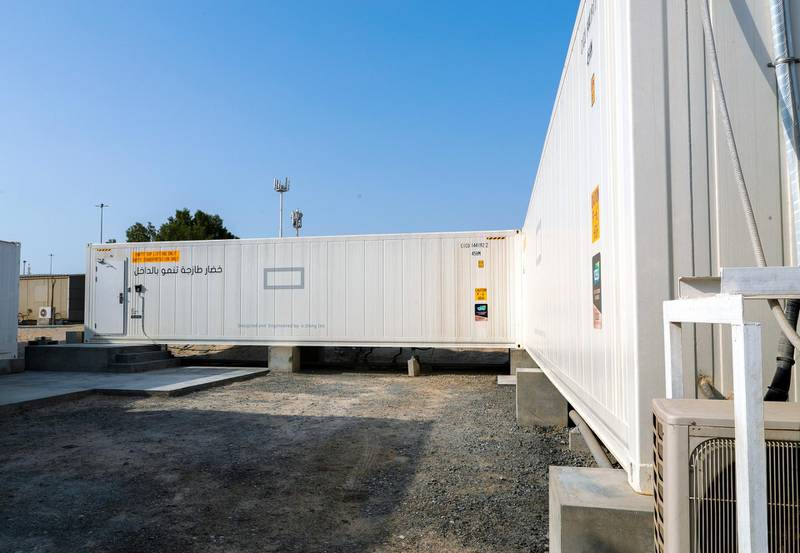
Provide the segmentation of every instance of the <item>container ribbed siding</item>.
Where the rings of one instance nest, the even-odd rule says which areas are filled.
[[[664,397],[662,301],[675,297],[678,277],[717,275],[721,266],[754,266],[741,210],[705,67],[702,27],[698,2],[682,0],[583,0],[580,7],[524,225],[521,340],[526,349],[627,470],[634,489],[649,492],[651,471],[651,398]],[[722,73],[741,154],[769,264],[792,264],[786,184],[781,171],[781,143],[773,72],[769,68],[771,41],[769,6],[757,0],[711,2]],[[730,338],[722,329],[698,326],[684,344],[685,364],[711,376],[724,393],[731,392]],[[763,323],[765,380],[771,376],[778,333],[766,308],[759,303],[748,307],[747,319]],[[791,24],[796,35],[800,25],[798,20]]]
[[[517,231],[494,232],[325,237],[190,242],[93,245],[88,250],[87,330],[91,341],[151,340],[161,342],[201,343],[357,345],[466,346],[505,347],[516,345],[513,293]]]
[[[19,287],[20,245],[14,242],[0,241],[0,359],[13,359],[17,357],[17,314]]]

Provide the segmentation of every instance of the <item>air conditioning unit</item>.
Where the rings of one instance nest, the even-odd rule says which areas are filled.
[[[653,401],[654,445],[654,523],[655,552],[662,553],[737,553],[736,532],[735,448],[732,400],[663,400]],[[764,405],[765,431],[767,454],[768,536],[770,553],[800,552],[800,404],[769,402]]]
[[[43,306],[39,308],[38,314],[38,318],[43,319],[50,319],[52,316],[52,312],[53,308],[49,306]]]

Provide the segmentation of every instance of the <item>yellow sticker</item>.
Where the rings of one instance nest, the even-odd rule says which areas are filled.
[[[133,252],[132,257],[132,262],[137,264],[150,263],[176,263],[180,261],[180,250],[157,250],[155,251],[141,251]]]
[[[484,268],[484,260],[478,260],[478,268]]]
[[[599,186],[593,190],[591,197],[592,225],[592,244],[598,241],[600,237],[600,218],[599,195]]]
[[[487,289],[485,288],[475,288],[475,301],[486,301],[487,299]]]

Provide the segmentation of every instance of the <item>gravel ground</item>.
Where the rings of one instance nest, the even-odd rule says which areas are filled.
[[[394,374],[320,373],[278,374],[178,398],[132,399],[93,397],[0,419],[0,551],[152,551],[247,552],[277,551],[474,552],[547,551],[548,466],[552,464],[587,465],[590,460],[567,451],[565,429],[519,429],[514,422],[514,388],[495,385],[495,374],[434,374],[414,379]]]

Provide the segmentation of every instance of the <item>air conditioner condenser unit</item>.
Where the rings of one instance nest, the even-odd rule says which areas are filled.
[[[655,552],[660,553],[737,553],[736,532],[735,446],[732,401],[683,399],[675,400],[653,400],[654,490]],[[765,432],[767,453],[767,476],[769,553],[800,553],[800,404],[769,402],[764,405]]]

